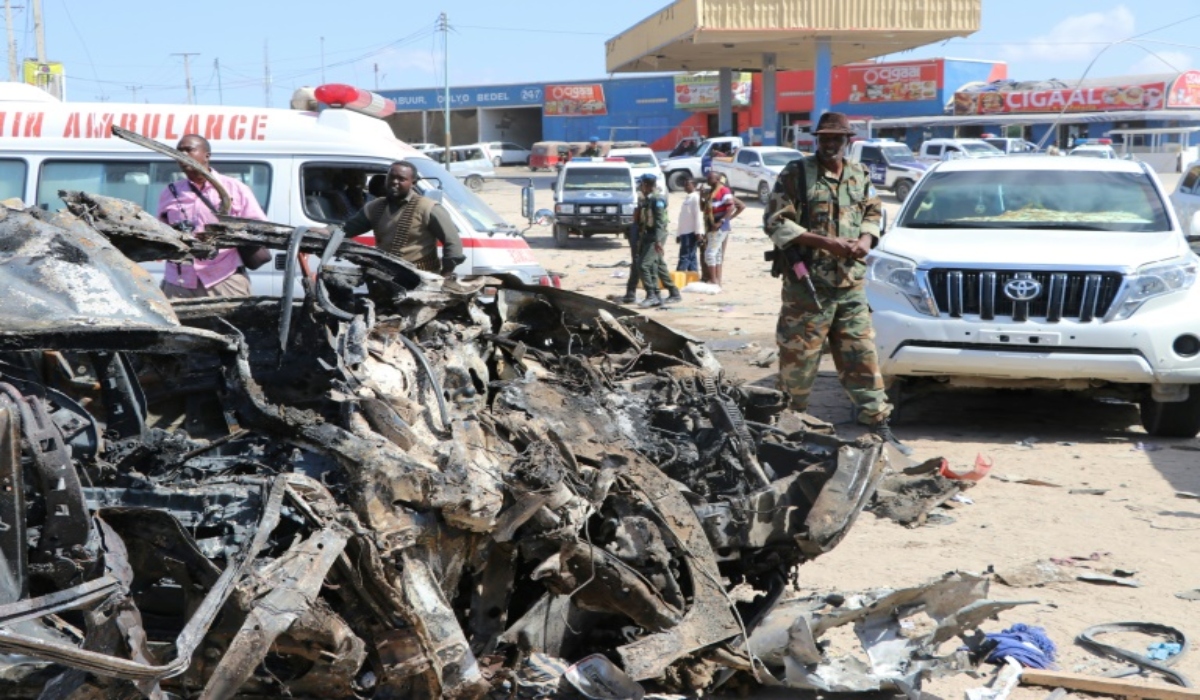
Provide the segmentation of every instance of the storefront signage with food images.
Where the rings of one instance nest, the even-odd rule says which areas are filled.
[[[938,61],[917,62],[844,66],[835,71],[834,102],[864,103],[938,100],[940,68]]]
[[[716,109],[719,104],[719,74],[714,72],[677,75],[674,78],[674,106],[678,109]],[[732,74],[732,106],[746,106],[750,104],[751,96],[752,74],[743,72]]]
[[[1173,83],[1168,96],[1168,107],[1200,107],[1200,71],[1187,71],[1179,76]]]
[[[1070,112],[1148,110],[1160,109],[1165,106],[1166,84],[1161,82],[1132,85],[1087,87],[1076,89],[1065,89],[976,93],[968,92],[956,92],[954,99],[954,114],[959,115],[1046,112]]]
[[[607,114],[603,85],[599,84],[574,84],[570,85],[546,85],[544,111],[545,116],[603,116]]]

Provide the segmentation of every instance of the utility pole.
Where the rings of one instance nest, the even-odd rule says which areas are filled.
[[[141,87],[137,85],[133,85],[131,86],[126,86],[126,89],[131,91],[132,95],[131,101],[135,103],[137,102],[137,94]]]
[[[448,164],[450,160],[450,149],[452,144],[451,129],[451,111],[448,66],[448,41],[449,27],[447,14],[443,11],[439,17],[439,24],[438,28],[443,34],[443,70],[445,83],[444,88],[444,140],[445,146],[444,163]]]
[[[271,75],[269,63],[269,45],[267,40],[264,40],[264,106],[270,107],[271,91]]]
[[[324,49],[325,45],[325,40],[322,35],[320,39],[321,73],[321,84],[324,85],[326,81],[325,72],[325,53]]]
[[[191,53],[172,53],[171,56],[182,56],[184,61],[186,87],[187,95],[187,104],[194,104],[194,98],[193,87],[190,72],[190,57],[201,55],[192,51]]]
[[[223,105],[223,89],[220,71],[219,58],[214,58],[214,70],[216,74],[216,78],[218,83],[218,94],[219,104]]]
[[[13,25],[12,9],[11,0],[5,0],[5,18],[7,34],[8,48],[9,76],[10,81],[17,82],[20,80],[17,54],[17,47]]]
[[[374,88],[376,92],[379,90],[379,68],[378,63],[373,63],[374,75]]]
[[[38,63],[45,63],[46,61],[44,26],[42,16],[42,9],[41,0],[32,0],[32,4],[35,36],[36,42],[36,54]]]

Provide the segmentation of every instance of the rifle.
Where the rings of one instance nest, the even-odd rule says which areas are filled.
[[[804,282],[812,295],[818,309],[822,308],[808,268],[812,252],[805,247],[794,245],[784,249],[774,248],[764,252],[764,260],[772,262],[771,273],[773,277],[781,277],[789,268],[798,281]],[[770,205],[764,215],[764,230],[769,230],[771,224],[781,218],[791,219],[807,230],[809,226],[809,210],[808,203],[807,170],[805,162],[801,161],[798,176],[798,191],[788,193],[793,204],[788,204],[775,211],[771,211]],[[786,190],[789,183],[784,180],[783,186]],[[796,211],[797,204],[801,210]]]

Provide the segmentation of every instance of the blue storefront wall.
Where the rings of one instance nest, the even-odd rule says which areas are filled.
[[[597,82],[603,86],[607,114],[591,116],[543,116],[543,132],[545,140],[572,141],[585,141],[594,135],[603,140],[633,140],[672,145],[683,135],[695,128],[701,133],[705,133],[706,116],[695,111],[678,109],[674,105],[675,88],[673,75],[636,78],[612,79]],[[577,83],[590,85],[598,83]]]

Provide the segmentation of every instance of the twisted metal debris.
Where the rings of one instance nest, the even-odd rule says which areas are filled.
[[[618,307],[563,290],[525,287],[509,280],[444,281],[340,236],[237,220],[210,228],[206,241],[173,231],[127,202],[64,192],[69,212],[0,210],[0,283],[7,312],[0,319],[0,632],[0,684],[8,696],[202,698],[288,694],[295,697],[508,697],[533,659],[608,655],[618,672],[666,692],[710,689],[736,673],[752,683],[808,685],[786,649],[762,651],[746,641],[764,620],[780,636],[779,601],[795,566],[836,546],[872,494],[887,461],[878,442],[851,443],[780,422],[785,399],[777,392],[731,383],[701,342]],[[303,299],[207,299],[168,303],[136,261],[210,255],[214,247],[241,244],[323,256],[319,276],[303,279]],[[757,595],[731,598],[734,586],[749,586]],[[814,647],[802,662],[821,664]]]

